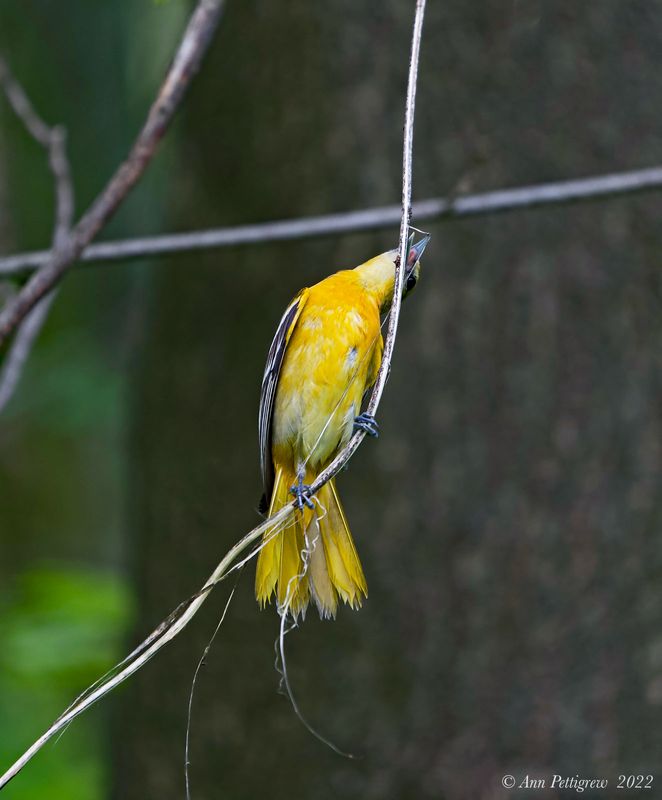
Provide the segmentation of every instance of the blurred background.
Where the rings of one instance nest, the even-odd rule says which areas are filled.
[[[228,615],[199,679],[193,705],[190,777],[195,798],[501,798],[503,774],[608,777],[641,772],[662,781],[662,499],[658,491],[662,465],[662,196],[649,195],[430,226],[433,234],[417,291],[405,306],[392,372],[380,413],[381,437],[364,445],[339,483],[371,592],[360,613],[343,608],[333,624],[309,617],[286,641],[290,679],[303,713],[318,730],[361,759],[342,759],[307,733],[278,689],[273,647],[279,623],[274,607],[260,613],[253,599],[253,564],[246,566]],[[66,281],[0,429],[0,767],[7,767],[78,693],[198,588],[227,549],[258,520],[259,478],[255,420],[265,354],[285,304],[299,288],[395,245],[397,230],[78,269]],[[278,4],[230,1],[209,57],[156,161],[103,238],[252,222],[399,202],[403,110],[413,1]],[[662,3],[650,1],[445,3],[429,3],[423,40],[415,147],[415,198],[478,191],[657,165],[662,162]],[[182,0],[24,1],[0,3],[0,48],[45,120],[66,124],[80,214],[130,147],[192,7]],[[222,586],[184,633],[125,687],[75,723],[6,789],[7,799],[183,798],[186,713],[192,675],[232,587]],[[49,246],[53,188],[43,155],[1,101],[0,106],[0,245],[3,253]]]

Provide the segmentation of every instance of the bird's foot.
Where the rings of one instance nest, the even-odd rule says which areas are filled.
[[[304,504],[311,509],[314,509],[314,504],[310,496],[310,486],[303,483],[303,479],[300,476],[297,483],[290,488],[290,493],[294,495],[296,500],[296,505],[299,510],[302,510]]]
[[[371,436],[375,437],[379,437],[379,426],[375,418],[371,415],[365,412],[357,416],[354,421],[353,426],[354,431],[360,430]]]

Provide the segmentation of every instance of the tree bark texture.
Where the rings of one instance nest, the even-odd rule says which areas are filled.
[[[662,668],[660,496],[662,345],[659,198],[650,197],[435,225],[418,289],[403,307],[401,333],[380,416],[381,438],[366,442],[339,484],[368,579],[369,599],[359,613],[342,608],[335,623],[321,623],[313,613],[287,640],[290,680],[309,722],[360,760],[339,757],[308,734],[278,690],[273,649],[278,621],[274,608],[259,612],[252,597],[253,563],[244,569],[233,605],[199,679],[193,707],[191,773],[194,798],[500,798],[502,774],[654,772],[661,748]],[[185,109],[179,171],[170,188],[175,226],[231,224],[394,202],[399,196],[404,97],[413,2],[263,4],[230,2],[214,49]],[[396,245],[394,233],[185,256],[153,275],[145,342],[136,362],[131,523],[143,634],[199,586],[221,555],[255,522],[259,488],[255,422],[264,357],[283,308],[298,288]],[[507,186],[642,166],[659,160],[662,83],[662,24],[649,3],[463,3],[453,0],[429,6],[422,50],[415,144],[415,197]],[[132,682],[116,721],[117,795],[122,798],[183,797],[185,712],[191,677],[230,587],[220,587],[193,627]]]

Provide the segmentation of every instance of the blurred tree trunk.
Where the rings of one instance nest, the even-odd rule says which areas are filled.
[[[652,772],[659,754],[662,683],[659,584],[662,556],[659,529],[661,319],[659,199],[647,198],[436,226],[419,289],[405,307],[392,375],[381,412],[382,438],[366,443],[340,485],[369,581],[370,598],[359,614],[343,609],[335,623],[320,623],[313,614],[287,639],[290,677],[301,708],[314,726],[361,760],[342,759],[310,736],[278,693],[272,646],[278,628],[275,610],[259,612],[252,597],[253,564],[245,568],[232,609],[200,676],[193,711],[191,769],[194,798],[363,797],[499,797],[501,774]],[[229,4],[217,42],[186,111],[181,175],[171,189],[179,226],[245,222],[398,201],[405,83],[413,3],[390,1],[379,4]],[[221,555],[257,520],[258,475],[255,421],[265,351],[286,302],[301,287],[394,245],[393,233],[186,256],[154,274],[150,321],[136,374],[132,524],[143,634],[200,585]],[[600,5],[431,3],[425,29],[415,148],[415,190],[418,197],[466,188],[488,188],[643,166],[659,158],[660,105],[649,101],[662,93],[661,25],[641,3]],[[132,682],[117,724],[118,798],[180,798],[183,792],[186,709],[191,676],[231,587],[220,588],[189,631]]]

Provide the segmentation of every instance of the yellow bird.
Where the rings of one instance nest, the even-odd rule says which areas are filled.
[[[382,355],[381,317],[392,304],[397,250],[388,251],[352,269],[340,271],[297,294],[285,311],[270,348],[262,384],[259,412],[260,461],[264,488],[263,509],[271,516],[296,497],[298,509],[283,530],[268,529],[258,557],[256,576],[256,598],[263,607],[275,592],[280,610],[303,615],[312,596],[322,618],[335,617],[339,598],[356,609],[368,591],[363,571],[333,479],[312,498],[307,489],[350,439],[357,427],[376,437],[379,429],[374,418],[360,412],[363,398],[376,379]],[[410,247],[404,279],[404,296],[414,288],[420,272],[420,258],[430,238],[429,234]]]

